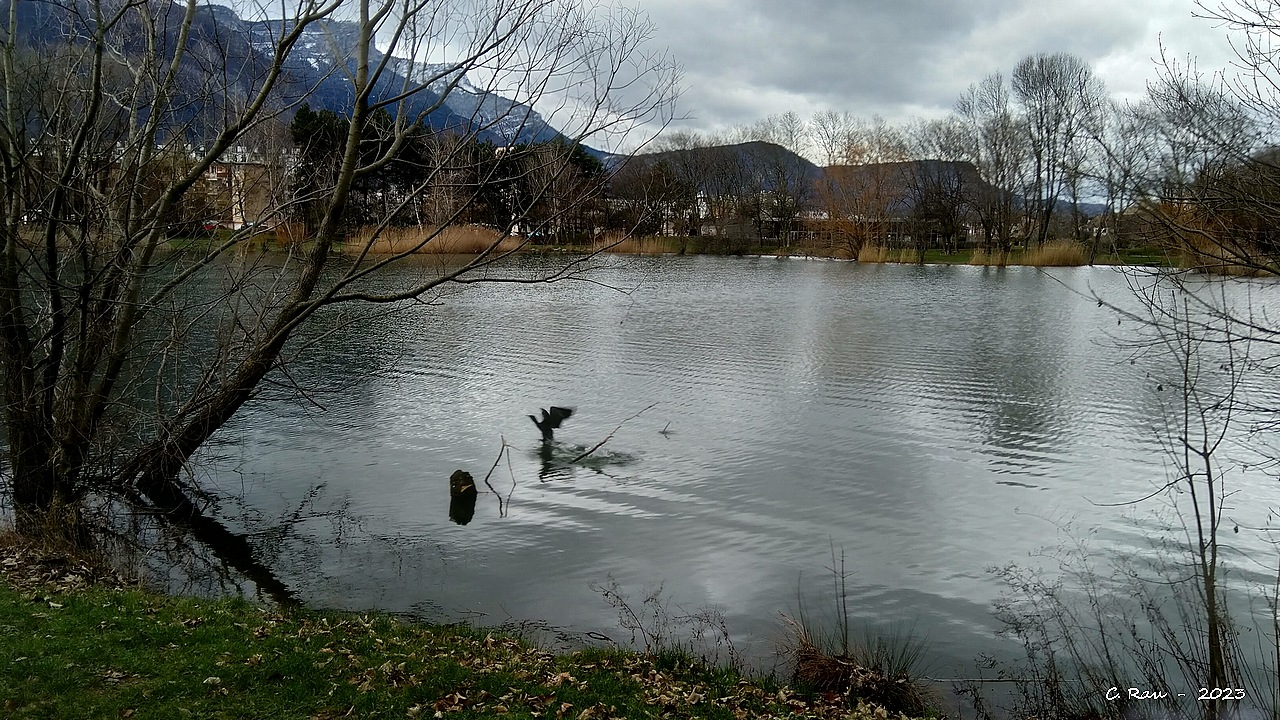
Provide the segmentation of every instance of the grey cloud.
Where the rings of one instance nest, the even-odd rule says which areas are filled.
[[[880,114],[895,120],[914,113],[944,114],[968,85],[997,70],[1008,74],[1019,58],[1034,52],[1071,52],[1113,75],[1127,89],[1141,86],[1132,79],[1155,75],[1148,58],[1158,54],[1157,33],[1162,32],[1167,43],[1189,38],[1203,46],[1202,35],[1222,32],[1206,23],[1189,20],[1189,5],[1178,0],[1133,0],[1127,3],[1099,0],[1017,2],[1013,0],[907,0],[903,2],[821,0],[648,0],[642,4],[658,26],[657,44],[668,47],[685,66],[688,90],[682,100],[682,110],[696,118],[685,126],[704,128],[751,122],[771,113],[831,108],[865,116]]]

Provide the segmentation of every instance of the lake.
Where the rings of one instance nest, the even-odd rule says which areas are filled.
[[[765,663],[782,635],[781,612],[795,613],[801,593],[811,613],[831,608],[832,553],[843,553],[850,610],[857,623],[878,631],[910,624],[929,638],[933,677],[967,676],[981,651],[1009,657],[1018,648],[998,636],[991,606],[1004,588],[989,570],[1012,563],[1036,566],[1038,550],[1087,534],[1100,553],[1144,552],[1158,524],[1133,508],[1107,506],[1143,498],[1168,479],[1161,427],[1177,370],[1167,359],[1121,346],[1135,328],[1090,296],[1133,307],[1125,275],[1108,268],[1053,269],[867,265],[846,262],[708,257],[620,258],[589,274],[591,282],[473,286],[395,313],[333,317],[335,334],[293,366],[311,401],[254,403],[218,435],[199,472],[204,481],[236,499],[222,513],[257,536],[265,559],[306,602],[318,606],[414,613],[435,619],[469,617],[486,624],[537,619],[565,631],[631,638],[594,586],[615,581],[637,604],[659,585],[674,615],[715,606],[744,653]],[[1263,471],[1234,469],[1231,478],[1250,500],[1230,509],[1231,521],[1250,528],[1268,523],[1259,514],[1276,505],[1275,481]],[[1235,573],[1240,586],[1266,582],[1275,553],[1248,530],[1231,537],[1238,555],[1265,561]],[[467,525],[450,521],[449,476],[459,468],[471,473],[482,492]],[[550,404],[576,408],[546,453],[529,415]],[[569,461],[609,437],[582,462]]]

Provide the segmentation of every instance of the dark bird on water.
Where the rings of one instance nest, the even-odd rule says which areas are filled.
[[[553,434],[555,429],[560,427],[563,421],[573,415],[573,408],[552,406],[548,409],[541,409],[542,420],[532,415],[528,416],[542,433],[543,442],[549,442],[553,440]]]

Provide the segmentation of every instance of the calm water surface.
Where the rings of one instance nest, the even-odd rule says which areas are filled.
[[[295,375],[318,390],[307,403],[257,404],[222,433],[206,479],[243,499],[238,521],[259,534],[276,570],[312,605],[380,609],[449,617],[481,613],[483,622],[529,619],[625,639],[613,611],[590,586],[612,578],[638,599],[661,583],[672,604],[687,611],[715,605],[749,655],[769,656],[780,633],[779,613],[796,609],[798,588],[817,603],[830,586],[831,547],[845,552],[851,612],[875,629],[910,622],[930,638],[936,677],[967,673],[977,652],[1012,652],[996,635],[991,605],[1003,588],[988,570],[1008,563],[1037,564],[1036,550],[1062,541],[1062,523],[1071,522],[1105,551],[1144,548],[1144,529],[1107,504],[1137,499],[1168,478],[1158,429],[1172,366],[1116,345],[1130,330],[1083,292],[1129,302],[1124,275],[1102,268],[1053,270],[878,266],[797,260],[713,258],[623,258],[592,275],[593,283],[474,287],[424,306],[360,321],[302,360]],[[450,522],[448,477],[459,468],[482,480],[506,441],[511,446],[488,480],[498,494],[481,494],[471,523]],[[552,404],[576,407],[547,459],[527,414]],[[1235,480],[1261,501],[1231,511],[1242,518],[1276,497],[1273,480],[1244,472]],[[617,429],[612,438],[582,464],[567,462]],[[1246,553],[1262,552],[1260,541],[1248,533],[1233,538]],[[282,521],[296,515],[301,521],[284,533]]]

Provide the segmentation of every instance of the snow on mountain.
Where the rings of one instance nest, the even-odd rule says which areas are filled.
[[[425,112],[443,95],[444,104],[427,115],[427,122],[435,128],[450,128],[501,144],[551,140],[561,135],[529,106],[477,86],[452,64],[425,64],[394,56],[387,61],[386,71],[375,87],[374,100],[402,93],[407,77],[411,84],[427,82],[427,89],[408,99],[406,109],[412,113]],[[352,92],[343,67],[354,58],[360,30],[354,22],[325,21],[306,28],[285,64],[294,86],[312,88],[305,100],[315,109],[327,109],[341,113],[349,110]],[[246,22],[249,44],[264,58],[270,57],[281,34],[289,29],[288,21]],[[382,62],[383,54],[375,48],[369,56],[372,63]]]
[[[291,20],[245,20],[230,6],[214,3],[199,5],[189,35],[184,36],[181,24],[186,8],[173,3],[169,12],[157,12],[153,38],[161,52],[168,54],[185,42],[183,74],[191,77],[179,87],[176,120],[189,126],[192,141],[198,143],[219,124],[218,116],[226,108],[248,100],[269,72],[279,41],[294,27]],[[412,115],[423,115],[425,122],[435,129],[450,129],[500,144],[554,140],[563,136],[529,105],[502,95],[499,88],[486,87],[483,78],[461,77],[451,65],[428,65],[392,57],[370,96],[374,102],[402,94],[406,88],[429,79],[426,87],[406,98],[402,109]],[[326,20],[306,26],[284,62],[272,101],[287,105],[308,103],[313,109],[349,113],[355,98],[350,78],[360,38],[359,25],[350,21]],[[91,19],[74,11],[74,3],[19,3],[20,27],[33,42],[64,43],[68,32],[89,37],[94,33]],[[150,51],[142,34],[134,33],[122,39],[122,53]],[[199,93],[209,86],[201,79],[212,73],[221,84],[217,98],[200,97]],[[384,55],[374,47],[369,60],[379,63]],[[1,8],[14,0],[0,0]],[[147,0],[163,5],[167,0]]]
[[[445,104],[454,115],[467,121],[469,127],[477,130],[495,140],[509,142],[550,139],[559,135],[532,107],[477,86],[455,64],[443,63],[431,64],[417,63],[401,58],[393,58],[389,65],[400,77],[411,76],[418,81],[428,83],[429,89],[437,96],[446,95]]]

